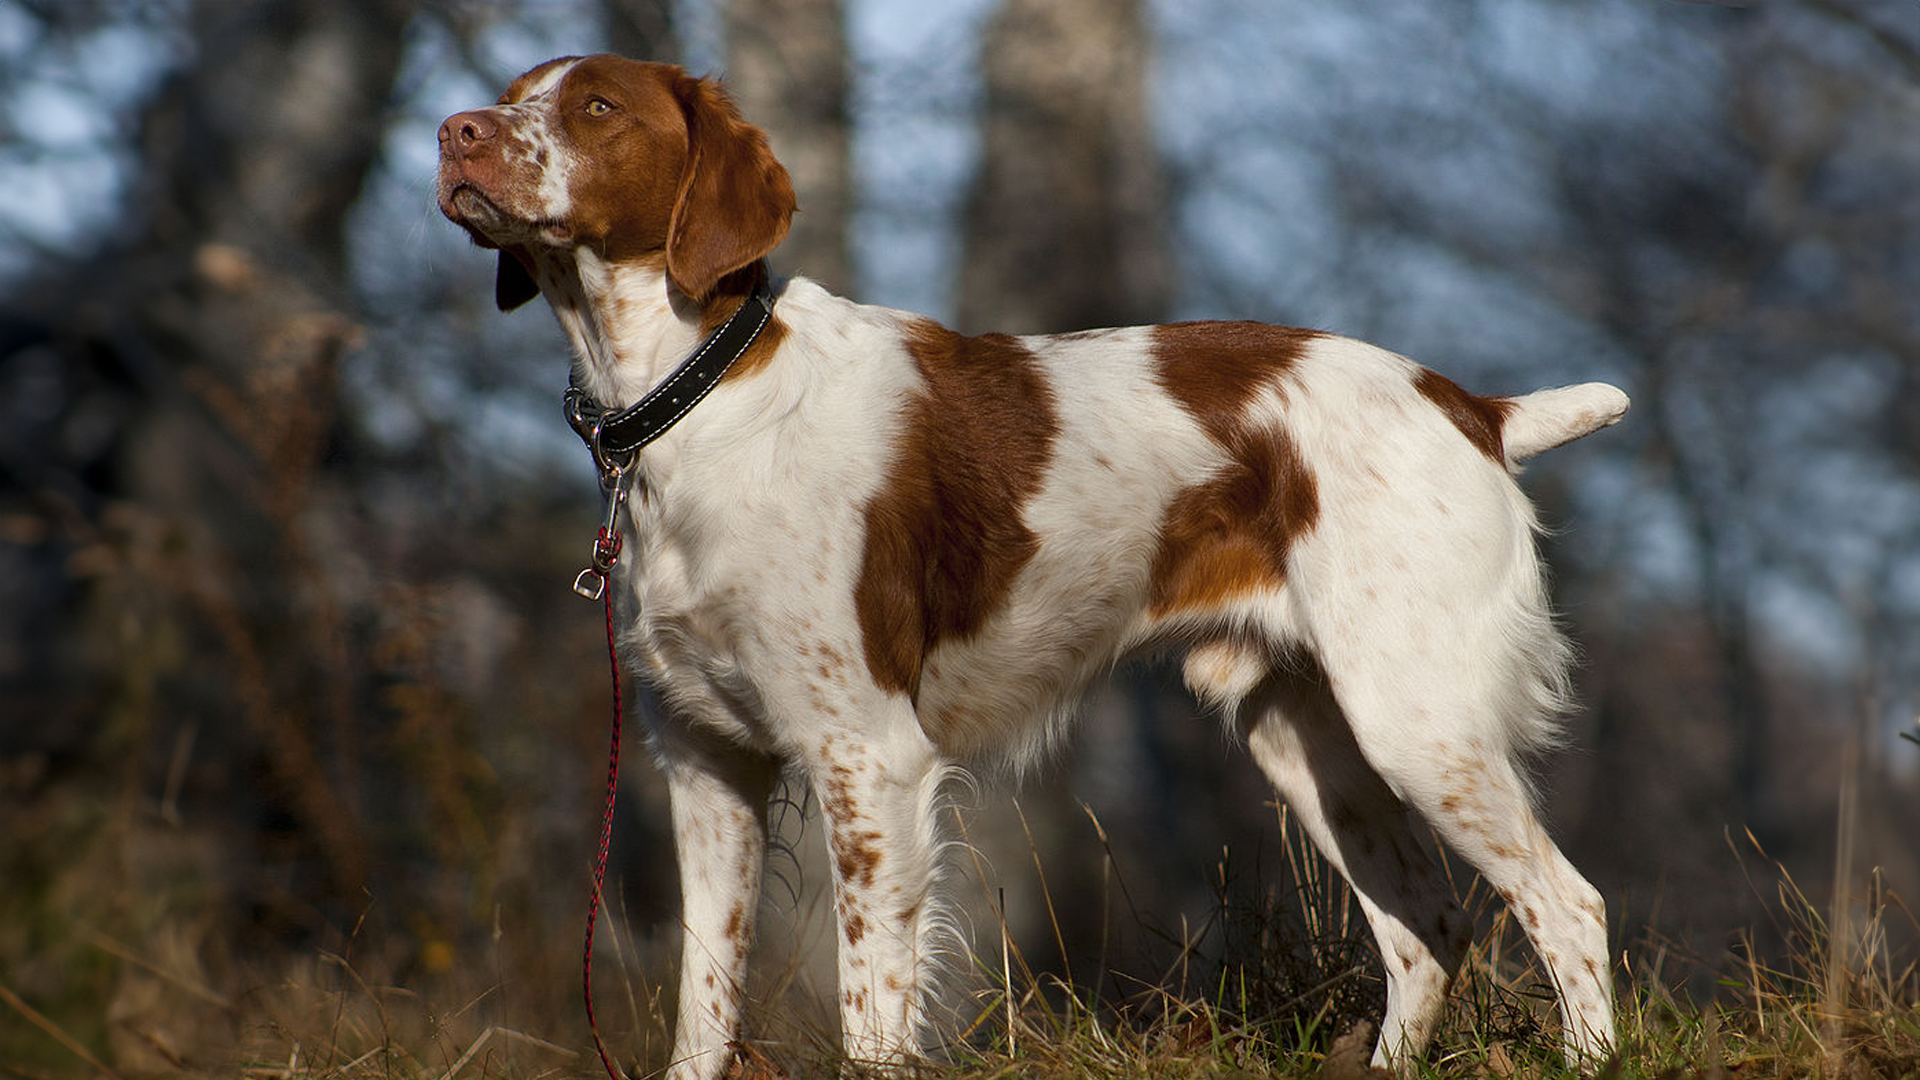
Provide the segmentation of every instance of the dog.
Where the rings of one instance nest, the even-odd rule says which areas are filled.
[[[495,299],[503,311],[544,295],[573,347],[569,409],[612,489],[607,530],[627,543],[611,573],[625,663],[645,673],[665,703],[648,736],[669,788],[686,931],[670,1077],[712,1079],[731,1064],[767,837],[767,800],[783,770],[809,782],[826,822],[838,933],[839,1009],[849,1058],[903,1064],[923,1052],[940,930],[938,791],[954,769],[1021,769],[1065,739],[1079,692],[1126,654],[1155,649],[1181,656],[1185,683],[1233,729],[1325,857],[1352,885],[1380,947],[1389,992],[1373,1062],[1400,1067],[1423,1052],[1472,928],[1415,833],[1429,825],[1496,890],[1530,938],[1558,991],[1567,1057],[1590,1067],[1610,1055],[1614,1033],[1603,900],[1547,836],[1518,760],[1554,743],[1568,705],[1569,648],[1550,614],[1531,506],[1514,479],[1523,460],[1621,419],[1627,395],[1601,382],[1486,398],[1388,351],[1331,334],[1245,322],[1193,322],[1043,336],[961,335],[921,316],[840,299],[800,276],[776,282],[764,261],[784,236],[796,203],[785,170],[716,83],[668,66],[601,55],[554,59],[520,76],[492,106],[451,115],[439,130],[438,206],[499,260]],[[609,447],[606,432],[651,409],[646,431]]]

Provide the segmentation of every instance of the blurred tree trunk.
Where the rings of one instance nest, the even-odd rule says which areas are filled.
[[[725,83],[747,119],[767,130],[774,152],[790,172],[799,204],[790,233],[775,257],[782,270],[802,274],[841,294],[854,286],[846,235],[852,195],[848,113],[849,77],[841,0],[729,0],[724,13],[728,60]]]
[[[1151,321],[1164,317],[1170,302],[1172,271],[1164,224],[1164,189],[1146,92],[1150,49],[1144,7],[1138,0],[1006,0],[988,27],[981,51],[985,98],[982,122],[982,161],[966,206],[957,322],[964,328],[1022,332],[1059,331]]]
[[[1149,322],[1163,318],[1170,303],[1171,269],[1163,220],[1164,187],[1147,102],[1148,29],[1140,0],[1005,0],[985,30],[981,54],[984,100],[981,118],[982,157],[964,211],[956,323],[965,331],[1045,332]],[[1075,781],[1027,784],[1015,809],[990,803],[977,826],[980,836],[999,836],[1010,850],[1045,855],[1029,879],[1020,863],[1003,863],[1010,932],[1035,970],[1056,970],[1086,986],[1104,985],[1108,929],[1070,898],[1104,896],[1110,884],[1080,792],[1102,790],[1091,771],[1104,756],[1091,752],[1079,756],[1081,771]],[[1156,760],[1157,736],[1145,719],[1162,694],[1155,672],[1126,673],[1110,719],[1130,729],[1105,733],[1124,762],[1144,743],[1146,760]],[[1135,806],[1155,805],[1167,792],[1145,781]]]
[[[603,17],[609,50],[636,59],[678,63],[681,57],[681,47],[673,20],[673,0],[603,0]]]

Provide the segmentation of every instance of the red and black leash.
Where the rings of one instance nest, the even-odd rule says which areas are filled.
[[[582,965],[582,987],[587,1021],[601,1062],[611,1080],[622,1080],[622,1075],[613,1064],[599,1032],[595,1016],[592,980],[593,943],[608,860],[617,798],[623,712],[619,661],[617,653],[611,572],[623,544],[614,519],[625,494],[617,483],[608,500],[607,522],[601,527],[594,545],[593,565],[576,577],[575,591],[585,597],[602,599],[612,688],[612,713],[605,800],[588,909]],[[590,575],[596,579],[592,594],[582,586]]]

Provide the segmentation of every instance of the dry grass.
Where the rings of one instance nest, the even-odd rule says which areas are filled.
[[[934,1080],[1033,1080],[1298,1076],[1345,1080],[1367,1077],[1368,1026],[1382,1004],[1377,962],[1344,884],[1296,842],[1286,845],[1298,896],[1259,904],[1233,901],[1224,864],[1215,925],[1157,932],[1165,956],[1159,979],[1090,989],[1029,970],[1016,941],[979,942],[974,984],[985,987],[959,1007],[944,1060],[916,1071]],[[0,985],[0,1058],[0,1077],[172,1076],[203,1080],[531,1080],[601,1075],[574,998],[564,955],[546,972],[512,967],[510,942],[491,959],[401,986],[371,976],[346,953],[324,953],[245,994],[229,997],[186,971],[100,936],[91,947],[227,1026],[232,1042],[216,1056],[112,1016],[87,1031],[70,1030]],[[1920,971],[1903,943],[1920,940],[1913,914],[1870,872],[1823,909],[1748,837],[1733,852],[1739,875],[1767,901],[1769,937],[1790,943],[1782,958],[1768,961],[1745,941],[1717,961],[1683,955],[1653,930],[1628,945],[1618,974],[1622,1051],[1605,1075],[1620,1078],[1920,1077]],[[1552,995],[1517,930],[1475,881],[1460,881],[1461,892],[1486,928],[1457,985],[1443,1030],[1421,1076],[1558,1078],[1571,1075],[1559,1059]],[[664,1067],[673,1006],[661,944],[635,942],[616,918],[605,932],[597,999],[610,1046],[641,1075]],[[863,1074],[837,1058],[819,1006],[790,972],[774,979],[752,1019],[755,1045],[735,1074],[746,1080]],[[1713,999],[1693,1002],[1669,991],[1681,967],[1717,974]],[[108,1029],[140,1033],[136,1039],[100,1037]],[[1836,880],[1855,881],[1844,858]],[[9,1052],[32,1044],[30,1058]]]

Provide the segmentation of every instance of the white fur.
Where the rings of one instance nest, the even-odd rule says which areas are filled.
[[[1598,894],[1567,864],[1536,819],[1517,757],[1552,742],[1567,699],[1568,648],[1553,623],[1533,538],[1534,514],[1512,477],[1519,460],[1620,418],[1625,396],[1598,383],[1511,399],[1504,461],[1489,460],[1415,387],[1416,365],[1363,343],[1322,337],[1251,399],[1238,423],[1290,439],[1318,487],[1318,519],[1291,546],[1284,578],[1212,609],[1155,616],[1147,601],[1167,507],[1228,465],[1228,451],[1158,382],[1147,328],[1023,340],[1054,402],[1058,425],[1038,492],[1017,509],[1040,545],[979,633],[938,643],[924,660],[917,702],[882,688],[869,670],[854,596],[863,565],[866,509],[887,477],[923,378],[906,344],[906,313],[853,304],[796,277],[778,290],[776,316],[786,333],[771,363],[727,382],[642,455],[632,475],[617,579],[622,655],[655,682],[667,707],[651,738],[672,797],[687,929],[671,1077],[715,1078],[731,1059],[766,836],[766,801],[783,767],[807,777],[826,817],[839,927],[840,1006],[847,1054],[880,1063],[908,1060],[925,1045],[928,996],[950,916],[940,902],[941,783],[961,768],[1019,771],[1064,741],[1079,693],[1132,649],[1183,649],[1188,684],[1228,719],[1329,859],[1354,883],[1386,961],[1390,997],[1375,1062],[1400,1064],[1428,1041],[1471,929],[1414,834],[1428,823],[1509,901],[1560,990],[1568,1056],[1591,1064],[1609,1053],[1613,1036],[1604,920]],[[575,380],[600,401],[619,407],[638,399],[698,343],[700,313],[655,266],[607,264],[587,249],[532,243],[537,278],[575,349]],[[513,109],[528,147],[542,139],[540,106],[563,72]],[[963,705],[984,722],[963,738],[936,723],[944,708]],[[542,177],[543,211],[564,210],[565,178]]]
[[[843,805],[822,796],[834,838],[869,832],[885,871],[869,881],[835,871],[846,1048],[859,1059],[899,1060],[920,1048],[933,968],[938,779],[956,765],[1018,772],[1064,741],[1078,694],[1134,647],[1196,641],[1221,672],[1189,662],[1189,681],[1247,732],[1254,754],[1335,864],[1354,874],[1387,960],[1391,1002],[1375,1060],[1388,1065],[1425,1044],[1469,928],[1410,830],[1411,807],[1540,925],[1529,926],[1568,1004],[1569,1054],[1595,1061],[1612,1045],[1605,939],[1598,900],[1538,826],[1515,756],[1552,743],[1565,702],[1568,649],[1553,624],[1532,539],[1533,513],[1505,468],[1483,458],[1411,386],[1412,364],[1360,343],[1328,338],[1314,345],[1281,390],[1255,401],[1249,420],[1286,428],[1320,482],[1321,522],[1296,544],[1287,585],[1209,615],[1156,622],[1143,611],[1149,567],[1165,505],[1222,466],[1224,453],[1151,379],[1142,330],[1088,340],[1032,341],[1060,409],[1060,430],[1042,488],[1023,513],[1042,543],[1003,608],[970,640],[942,642],[927,658],[917,706],[877,689],[865,671],[852,594],[861,566],[862,510],[884,476],[917,375],[899,334],[899,314],[846,303],[797,278],[783,289],[776,309],[789,334],[776,363],[749,379],[727,384],[642,459],[631,561],[624,564],[632,651],[673,704],[663,748],[694,733],[736,753],[800,762],[819,791],[838,770],[853,792]],[[1308,655],[1332,681],[1337,711],[1287,710],[1260,689],[1287,670]],[[919,722],[956,700],[999,718],[995,745],[935,746]],[[710,1029],[682,1024],[680,1053],[721,1058]],[[708,902],[709,885],[689,884],[689,905],[724,905],[752,887],[744,877]],[[697,867],[720,860],[708,838],[683,835],[681,853]],[[677,784],[676,799],[702,798],[699,820],[733,811]],[[696,986],[682,1016],[713,1007]],[[918,918],[873,925],[916,904]],[[1327,817],[1328,803],[1349,805],[1348,820]],[[851,943],[844,929],[856,919],[868,929]],[[1317,772],[1302,757],[1336,761]],[[1383,874],[1389,896],[1368,893]],[[843,661],[820,675],[823,655]]]

